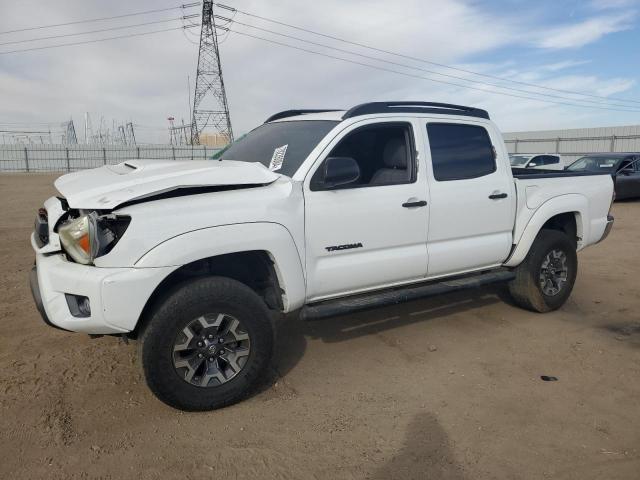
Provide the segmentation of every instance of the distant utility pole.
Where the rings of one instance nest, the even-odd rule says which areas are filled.
[[[93,133],[92,129],[90,116],[88,112],[85,112],[84,123],[84,144],[88,144],[92,143],[93,139]]]
[[[215,24],[213,18],[213,0],[204,0],[203,4],[199,50],[192,118],[191,133],[191,143],[196,145],[200,144],[200,136],[205,130],[224,138],[230,143],[233,139],[233,134],[222,74]]]

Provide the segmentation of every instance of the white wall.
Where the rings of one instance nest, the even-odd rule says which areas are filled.
[[[560,153],[568,163],[588,153],[605,152],[640,152],[640,124],[630,126],[608,127],[522,132],[512,132],[503,134],[509,153]]]

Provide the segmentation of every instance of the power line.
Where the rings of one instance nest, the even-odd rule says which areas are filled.
[[[505,82],[510,82],[540,89],[548,90],[562,93],[616,101],[640,103],[640,100],[609,97],[581,92],[561,89],[546,86],[502,77],[494,75],[486,74],[427,60],[382,49],[365,44],[352,41],[335,36],[326,34],[283,22],[270,18],[254,14],[222,4],[216,3],[218,7],[262,20],[320,36],[345,43],[379,52],[412,60],[465,73],[499,80]]]
[[[216,25],[216,27],[234,33],[286,47],[321,56],[378,70],[443,84],[480,91],[484,93],[488,93],[548,103],[577,107],[616,111],[631,112],[635,113],[637,110],[629,110],[607,107],[602,107],[570,103],[525,96],[503,92],[498,92],[482,88],[441,80],[431,78],[391,69],[328,54],[311,50],[266,38]]]
[[[392,61],[373,56],[360,53],[309,40],[275,31],[252,25],[217,15],[214,17],[228,22],[220,28],[223,28],[231,23],[233,23],[265,32],[317,46],[368,59],[406,68],[420,71],[431,74],[438,75],[468,82],[473,82],[494,87],[527,94],[544,96],[568,101],[590,103],[598,105],[605,105],[618,106],[628,108],[636,108],[638,107],[628,105],[584,99],[576,99],[548,93],[534,92],[493,83],[480,81],[440,72],[402,63]]]
[[[167,23],[190,18],[198,17],[198,14],[169,19],[153,21],[135,24],[126,25],[88,31],[57,35],[21,40],[0,43],[0,46],[6,46],[4,45],[25,43],[67,37],[97,33],[109,31],[126,29],[154,24]]]
[[[191,8],[200,5],[200,1],[186,4],[170,7],[131,13],[114,16],[89,19],[75,21],[63,23],[29,27],[18,29],[0,32],[0,35],[40,29],[49,28],[72,25],[83,23],[87,23],[136,16],[178,9],[182,9]]]
[[[83,41],[70,43],[46,46],[24,49],[0,52],[0,55],[39,50],[86,44],[124,38],[128,38],[153,34],[170,31],[178,30],[186,28],[191,28],[191,26],[180,26],[180,27],[164,29],[146,32],[123,35]],[[199,26],[199,24],[195,24],[194,26]]]

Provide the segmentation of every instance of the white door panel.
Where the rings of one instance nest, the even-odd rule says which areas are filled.
[[[502,233],[488,234],[474,238],[470,242],[468,238],[461,238],[449,240],[430,242],[428,248],[430,261],[429,266],[429,276],[436,276],[482,268],[497,265],[502,262],[496,262],[496,258],[502,258],[505,251],[509,253],[511,246],[511,233]]]
[[[509,163],[500,147],[500,139],[489,125],[479,125],[486,129],[497,153],[496,170],[492,173],[475,178],[441,181],[435,179],[432,162],[428,161],[429,167],[430,211],[428,241],[428,254],[429,258],[428,277],[438,276],[498,265],[508,257],[512,243],[512,233],[515,210],[514,185],[506,169]],[[429,141],[425,126],[425,142]],[[505,198],[489,198],[497,194]]]
[[[310,300],[425,277],[427,269],[427,255],[426,238],[427,208],[405,208],[401,205],[412,197],[425,198],[424,184],[410,184],[329,191],[309,192],[306,196],[306,221],[308,293]],[[354,246],[356,248],[333,249],[329,247]]]

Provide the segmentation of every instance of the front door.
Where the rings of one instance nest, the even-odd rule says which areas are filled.
[[[342,133],[328,148],[328,153],[305,185],[305,216],[307,296],[310,300],[317,300],[424,278],[427,270],[427,251],[426,247],[428,214],[426,202],[426,179],[424,168],[418,169],[413,127],[410,122],[381,123],[369,121]],[[330,157],[348,157],[354,159],[360,170],[359,179],[332,189],[324,185],[325,160]]]

